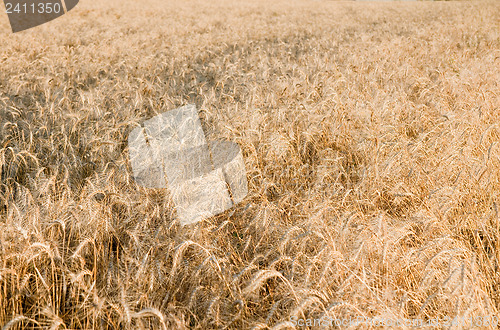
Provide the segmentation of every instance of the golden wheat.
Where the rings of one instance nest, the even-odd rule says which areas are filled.
[[[281,329],[293,328],[297,319],[346,318],[398,318],[493,317],[500,309],[500,222],[497,205],[500,201],[500,4],[494,1],[442,2],[227,1],[114,1],[83,2],[63,17],[23,33],[11,34],[5,16],[0,21],[0,324],[4,329],[67,328],[184,329],[228,328]],[[142,188],[134,182],[128,160],[127,135],[138,125],[157,114],[192,102],[197,105],[208,140],[231,140],[242,146],[250,192],[245,201],[224,213],[197,224],[180,227],[168,190]]]

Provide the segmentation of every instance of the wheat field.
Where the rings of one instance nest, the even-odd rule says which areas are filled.
[[[429,320],[459,317],[488,319],[500,310],[500,141],[500,1],[442,2],[227,1],[84,1],[63,17],[28,31],[12,34],[5,14],[0,19],[0,325],[7,329],[287,329],[301,326],[296,320],[355,317]],[[134,127],[160,113],[188,104],[197,104],[207,137],[237,142],[243,150],[250,194],[234,208],[197,224],[181,227],[166,189],[144,189],[134,182],[128,159],[127,136]],[[350,326],[357,329],[380,328],[366,323]],[[328,327],[320,324],[304,324],[308,328]]]

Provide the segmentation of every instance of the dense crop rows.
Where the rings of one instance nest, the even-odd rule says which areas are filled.
[[[291,318],[349,317],[422,318],[496,315],[500,306],[500,221],[498,210],[500,199],[500,2],[376,2],[286,1],[282,2],[182,1],[85,1],[62,18],[25,32],[11,35],[5,16],[0,23],[0,322],[8,328],[209,328],[288,328]],[[159,113],[190,103],[197,104],[207,136],[237,142],[244,151],[250,194],[240,205],[218,216],[192,226],[179,227],[167,191],[141,188],[133,182],[127,158],[127,135],[135,126]]]

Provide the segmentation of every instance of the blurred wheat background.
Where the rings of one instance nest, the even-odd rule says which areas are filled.
[[[12,35],[5,14],[0,19],[0,324],[7,329],[70,328],[147,329],[220,328],[292,329],[291,318],[349,317],[422,318],[485,317],[497,315],[500,304],[500,218],[500,1],[450,2],[201,1],[84,1],[64,17],[28,31]],[[155,115],[189,103],[197,104],[207,137],[236,141],[244,151],[250,194],[238,207],[195,225],[180,227],[167,191],[141,188],[134,183],[128,162],[127,135],[137,125]]]

